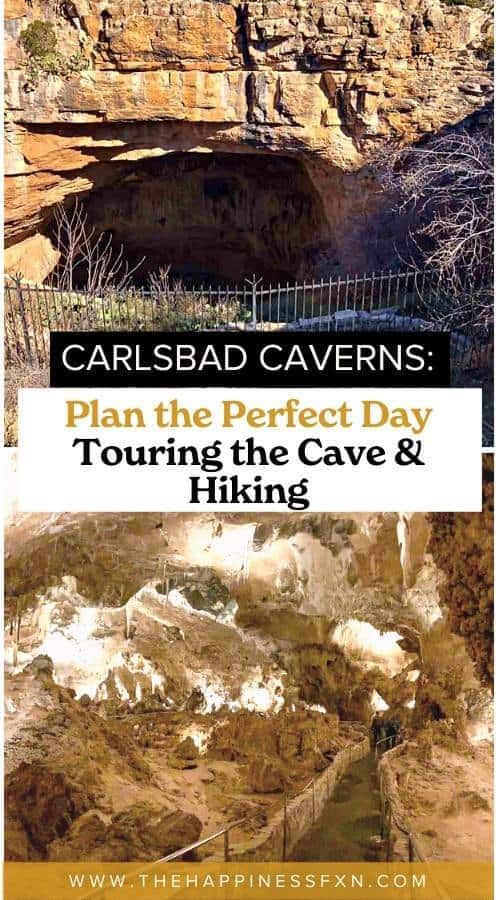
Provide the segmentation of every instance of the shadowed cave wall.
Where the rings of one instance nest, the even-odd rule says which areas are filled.
[[[282,156],[208,153],[175,153],[136,164],[113,183],[88,195],[84,200],[90,223],[97,231],[111,233],[115,246],[123,245],[126,256],[133,264],[145,257],[136,274],[143,280],[150,271],[169,265],[172,276],[189,276],[199,282],[238,282],[254,274],[265,279],[286,281],[303,276],[314,268],[328,232],[328,225],[320,197],[299,160]]]

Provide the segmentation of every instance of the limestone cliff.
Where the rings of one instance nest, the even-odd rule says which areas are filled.
[[[367,163],[379,143],[397,135],[409,141],[459,121],[485,104],[492,90],[487,47],[491,24],[489,12],[480,6],[447,4],[438,0],[323,0],[276,0],[242,3],[207,0],[175,0],[167,5],[154,0],[111,0],[107,3],[84,0],[59,5],[45,0],[7,0],[7,172],[6,217],[9,266],[42,278],[53,264],[53,250],[40,232],[47,228],[54,205],[68,196],[112,186],[137,174],[142,162],[185,152],[285,156],[293,160],[323,215],[316,214],[310,230],[316,238],[311,266],[327,247],[329,267],[379,265],[385,236],[369,234],[369,218],[379,200]],[[35,83],[28,81],[28,57],[19,40],[29,23],[43,20],[53,24],[64,75],[41,73]],[[257,216],[242,225],[252,232],[264,225]],[[125,207],[119,205],[116,218],[123,220]],[[219,239],[225,216],[218,217]]]

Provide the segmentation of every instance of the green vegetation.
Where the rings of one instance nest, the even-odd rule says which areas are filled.
[[[54,26],[50,23],[37,20],[28,25],[25,30],[21,33],[20,39],[23,46],[28,55],[36,59],[43,60],[55,54],[57,43],[57,39],[54,30]]]
[[[84,70],[88,65],[88,61],[84,54],[80,51],[67,57],[57,51],[57,37],[52,23],[35,20],[24,29],[20,36],[21,43],[28,57],[26,68],[27,74],[27,85],[32,89],[37,85],[41,73],[57,75],[64,77]]]

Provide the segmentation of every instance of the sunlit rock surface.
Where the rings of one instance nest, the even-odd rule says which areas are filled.
[[[77,15],[71,20],[42,0],[7,2],[7,189],[6,193],[7,267],[40,278],[54,267],[54,248],[46,240],[54,205],[66,198],[104,188],[116,209],[116,224],[126,244],[127,212],[140,195],[147,218],[147,249],[155,257],[155,232],[163,231],[165,214],[173,226],[164,233],[173,263],[185,261],[186,252],[179,241],[194,250],[197,272],[212,271],[218,258],[210,259],[206,236],[197,226],[197,216],[205,214],[205,225],[215,242],[221,241],[232,262],[227,278],[245,261],[247,275],[254,259],[265,265],[256,245],[227,226],[227,192],[238,207],[243,231],[255,228],[255,242],[267,241],[269,248],[268,274],[279,274],[279,246],[290,274],[324,265],[331,270],[379,267],[393,240],[376,225],[381,199],[368,165],[375,150],[390,138],[414,139],[460,121],[483,106],[490,97],[492,80],[487,50],[492,18],[487,8],[414,0],[409,2],[311,2],[239,3],[213,0],[180,0],[170,5],[132,0],[108,3],[105,10],[94,0],[75,0]],[[43,74],[35,87],[27,85],[27,60],[19,40],[24,27],[36,20],[51,21],[64,58],[81,52],[85,67],[64,77]],[[161,184],[151,197],[149,164],[176,168],[168,154],[180,154],[176,176],[189,194],[200,179],[191,221],[183,222],[182,207]],[[269,157],[269,174],[255,175],[254,213],[249,216],[239,194],[245,188],[232,172],[242,154]],[[191,178],[186,153],[229,155],[221,189],[210,195],[210,171]],[[276,214],[274,185],[280,179],[289,180],[288,220]],[[294,258],[300,239],[308,246],[300,261]],[[304,196],[301,210],[293,207],[294,197]]]

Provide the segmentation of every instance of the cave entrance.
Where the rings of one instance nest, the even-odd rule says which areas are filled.
[[[114,247],[123,245],[125,257],[133,264],[145,257],[134,277],[140,284],[147,284],[150,273],[169,266],[171,276],[181,278],[187,283],[223,284],[240,283],[254,274],[267,281],[293,281],[312,272],[319,255],[325,251],[328,228],[322,202],[301,162],[290,157],[237,153],[190,152],[169,154],[129,165],[113,183],[95,190],[84,199],[90,224],[98,231],[111,235]]]

